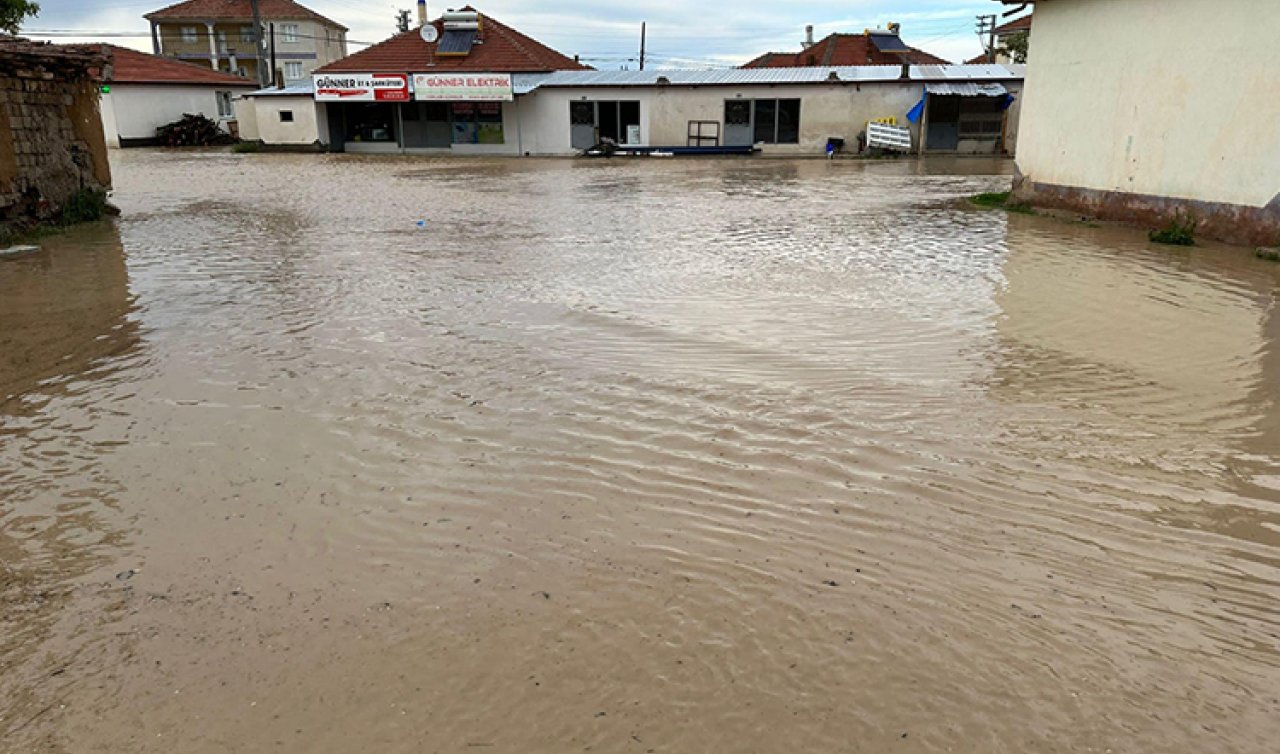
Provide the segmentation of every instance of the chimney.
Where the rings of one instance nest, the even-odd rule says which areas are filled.
[[[802,49],[809,49],[815,45],[814,36],[814,25],[807,25],[805,28],[806,35],[805,36],[805,40],[802,45]]]
[[[428,13],[426,0],[418,0],[417,5],[419,27],[425,26],[428,22]]]

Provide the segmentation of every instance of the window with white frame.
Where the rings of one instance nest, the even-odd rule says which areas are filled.
[[[180,31],[183,43],[193,43],[198,42],[199,32],[197,27],[183,26]]]
[[[230,118],[234,117],[234,111],[231,92],[226,91],[218,91],[216,94],[218,114],[219,118]]]
[[[295,81],[303,78],[304,74],[303,69],[303,63],[295,61],[290,61],[284,63],[284,71],[285,79],[289,81]]]
[[[243,43],[254,43],[256,40],[256,36],[254,32],[254,27],[250,25],[246,25],[240,27],[240,41]]]
[[[281,30],[283,42],[288,43],[294,43],[298,42],[299,36],[299,25],[295,23],[288,24],[283,24]]]

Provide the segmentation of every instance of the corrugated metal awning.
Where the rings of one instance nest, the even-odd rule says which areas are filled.
[[[970,83],[926,83],[926,91],[930,94],[946,96],[951,95],[974,97],[979,96],[998,97],[1008,95],[1008,90],[1004,85],[996,83]]]
[[[703,70],[654,69],[641,71],[560,71],[548,73],[513,73],[514,94],[523,95],[544,87],[652,87],[660,85],[681,86],[730,86],[843,83],[903,82],[901,66],[891,65],[849,66]],[[950,65],[910,66],[910,81],[950,80],[959,83],[1000,80],[1021,80],[1024,76],[1025,66],[983,65]]]

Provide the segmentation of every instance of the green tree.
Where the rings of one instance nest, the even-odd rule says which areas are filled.
[[[29,0],[0,0],[0,30],[12,34],[17,34],[23,21],[38,14],[40,9],[38,4]]]
[[[1000,53],[1010,58],[1014,63],[1021,64],[1025,64],[1027,60],[1029,44],[1029,33],[1024,31],[1007,35],[998,51]]]

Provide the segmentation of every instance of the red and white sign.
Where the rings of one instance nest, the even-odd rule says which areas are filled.
[[[414,74],[414,98],[420,101],[453,101],[457,102],[510,101],[514,99],[511,73],[479,73],[423,74]]]
[[[406,102],[410,100],[407,74],[360,74],[334,73],[313,75],[314,88],[316,101],[327,102]]]

